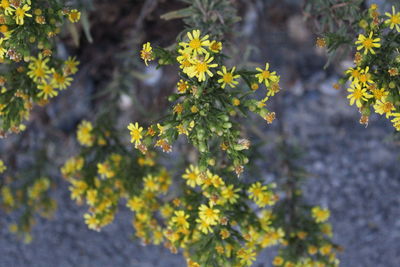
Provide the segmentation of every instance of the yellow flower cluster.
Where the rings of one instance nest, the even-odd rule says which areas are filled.
[[[21,181],[7,176],[4,180],[5,184],[2,185],[0,193],[0,205],[8,212],[15,212],[17,223],[13,223],[9,225],[10,232],[17,234],[19,238],[23,239],[28,244],[32,239],[30,232],[32,227],[36,222],[35,217],[37,214],[44,218],[50,218],[54,213],[57,207],[57,202],[53,199],[49,198],[48,193],[50,189],[50,179],[46,177],[42,177],[28,183],[21,183]]]
[[[64,16],[68,17],[71,22],[78,22],[81,13],[75,9],[71,10],[64,8],[56,1],[34,0],[1,0],[0,5],[0,62],[3,66],[0,76],[0,136],[4,136],[10,130],[17,133],[24,129],[22,121],[27,120],[34,103],[45,105],[49,98],[55,97],[59,90],[63,90],[70,86],[72,81],[71,75],[76,74],[78,62],[70,57],[62,63],[52,56],[54,47],[51,39],[61,32],[61,26],[64,21]],[[33,80],[33,83],[26,80],[26,76]]]
[[[49,68],[48,63],[51,58],[44,56],[41,52],[37,58],[32,57],[29,62],[27,75],[37,84],[38,91],[37,96],[45,100],[52,97],[57,96],[58,92],[56,89],[63,90],[70,86],[73,79],[70,76],[76,73],[79,62],[78,62],[73,58],[68,58],[64,63],[64,65],[61,69],[57,70],[54,68]]]
[[[290,222],[293,227],[288,235],[287,239],[283,242],[283,246],[279,249],[278,256],[276,256],[272,262],[273,266],[280,266],[284,267],[288,266],[309,267],[334,267],[339,266],[339,261],[336,257],[337,252],[340,251],[340,247],[334,244],[328,239],[332,237],[332,228],[329,223],[325,223],[328,219],[330,214],[328,209],[323,209],[318,206],[311,208],[311,213],[308,211],[302,215],[296,214],[302,218],[292,219],[301,221],[301,224]],[[291,245],[295,246],[298,248],[296,252],[294,252]]]
[[[355,43],[357,50],[362,50],[363,54],[357,52],[354,58],[355,66],[348,69],[345,73],[347,78],[350,82],[350,86],[347,90],[349,93],[348,98],[351,105],[356,105],[362,115],[360,121],[363,124],[368,125],[371,106],[376,113],[382,115],[391,120],[396,130],[400,130],[400,106],[398,103],[398,89],[400,85],[398,81],[400,64],[400,54],[391,43],[396,38],[400,38],[400,12],[397,12],[393,6],[392,13],[384,13],[387,19],[379,14],[377,5],[372,5],[369,10],[368,17],[361,20],[359,24],[365,34],[360,33],[358,39]],[[384,55],[394,55],[389,59]]]
[[[149,147],[153,142],[155,147],[159,147],[165,152],[171,152],[173,142],[181,135],[185,135],[190,143],[194,145],[200,153],[199,167],[204,172],[208,166],[215,166],[216,160],[209,157],[210,143],[214,138],[218,140],[221,148],[233,164],[232,168],[238,176],[243,172],[244,166],[248,161],[244,151],[250,148],[250,141],[241,137],[239,126],[235,119],[239,114],[243,114],[245,109],[258,114],[270,124],[275,120],[275,113],[268,110],[265,106],[269,98],[280,91],[279,82],[280,78],[275,71],[271,71],[267,62],[264,69],[258,68],[254,71],[244,70],[237,70],[236,66],[229,68],[222,63],[227,56],[222,53],[222,43],[216,40],[212,40],[209,35],[202,35],[200,30],[192,30],[186,34],[183,40],[179,42],[175,51],[171,51],[157,47],[153,49],[149,42],[144,44],[140,54],[146,65],[149,61],[159,58],[158,65],[173,64],[175,58],[180,68],[179,78],[181,77],[177,84],[177,93],[170,95],[168,99],[174,103],[170,116],[166,117],[163,121],[155,125],[150,125],[146,130],[136,122],[128,125],[131,137],[131,143],[145,155]],[[265,84],[267,91],[265,97],[260,101],[248,97],[258,89],[260,84]],[[233,88],[239,85],[239,77],[247,84],[248,90],[228,90],[228,87]]]
[[[107,137],[108,139],[110,133],[107,131],[104,132],[96,130],[93,126],[91,122],[84,120],[78,125],[77,134],[77,139],[80,145],[87,147],[91,147],[96,144],[99,146],[105,146],[107,143]]]

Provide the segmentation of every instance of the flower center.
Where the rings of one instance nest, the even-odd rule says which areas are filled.
[[[270,72],[266,70],[262,72],[262,76],[265,80],[266,79],[270,77]]]
[[[233,80],[233,75],[230,73],[226,73],[225,75],[224,73],[223,79],[225,83],[231,83]]]
[[[189,44],[189,46],[193,49],[197,49],[201,47],[201,43],[199,39],[196,38],[196,39],[191,40]]]
[[[369,49],[373,47],[373,40],[370,38],[368,38],[364,40],[363,44],[365,48]]]
[[[207,71],[208,69],[208,67],[206,63],[205,62],[201,62],[197,64],[196,68],[199,73],[202,73]]]
[[[361,99],[362,95],[363,94],[361,89],[356,89],[353,94],[354,98],[357,99]]]
[[[53,91],[53,87],[50,85],[45,85],[43,89],[43,91],[47,94],[49,94]]]
[[[400,14],[396,14],[398,15],[393,15],[391,19],[391,23],[396,24],[400,24]]]
[[[136,129],[134,129],[133,131],[132,129],[131,135],[134,140],[140,140],[141,136],[140,132]]]

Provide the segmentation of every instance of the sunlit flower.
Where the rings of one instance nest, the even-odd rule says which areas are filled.
[[[224,66],[222,66],[222,71],[217,71],[217,74],[221,76],[221,79],[217,80],[219,81],[217,82],[222,84],[221,88],[226,88],[224,87],[228,84],[230,87],[234,88],[238,83],[238,81],[234,80],[241,76],[239,75],[235,75],[235,73],[236,67],[233,67],[230,72],[228,72],[226,67]]]
[[[373,38],[373,32],[371,31],[368,37],[364,36],[363,34],[359,34],[358,39],[355,43],[356,44],[358,44],[357,49],[358,50],[364,49],[364,54],[367,54],[369,51],[371,54],[375,54],[374,48],[379,48],[381,47],[380,40],[382,39],[378,38]]]

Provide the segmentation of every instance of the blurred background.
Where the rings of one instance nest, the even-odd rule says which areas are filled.
[[[400,182],[398,140],[390,123],[377,115],[372,115],[367,128],[358,123],[360,115],[355,107],[349,106],[345,88],[337,90],[333,86],[352,62],[350,57],[335,58],[326,69],[327,58],[325,49],[315,47],[316,33],[314,24],[306,19],[308,14],[304,10],[305,1],[287,0],[231,0],[241,19],[226,37],[233,65],[245,61],[250,65],[261,66],[267,61],[281,75],[283,92],[271,101],[278,118],[271,127],[255,121],[246,126],[253,135],[265,144],[257,150],[263,157],[256,161],[266,179],[279,180],[274,170],[274,164],[278,151],[272,140],[282,136],[303,150],[301,162],[311,176],[302,185],[303,195],[310,203],[330,207],[334,235],[333,240],[345,249],[338,256],[343,267],[396,267],[400,265]],[[8,231],[7,225],[13,221],[13,216],[0,211],[0,266],[138,266],[142,267],[169,266],[186,266],[183,257],[172,254],[161,246],[144,246],[132,239],[131,211],[121,209],[114,223],[97,232],[88,229],[82,218],[85,208],[77,206],[70,198],[67,183],[62,180],[59,167],[78,150],[75,138],[76,125],[83,119],[91,120],[96,114],[119,111],[117,126],[124,130],[128,122],[151,120],[160,116],[168,104],[166,96],[173,92],[178,78],[174,67],[160,69],[146,68],[139,58],[139,50],[142,43],[149,41],[158,46],[169,47],[185,26],[181,19],[167,20],[160,18],[164,14],[187,6],[179,0],[113,0],[81,1],[83,9],[87,10],[90,28],[78,27],[61,39],[58,48],[60,56],[76,55],[81,64],[73,85],[47,106],[34,108],[27,130],[20,134],[0,140],[1,157],[9,160],[21,176],[33,173],[44,173],[56,182],[51,194],[58,202],[58,209],[51,220],[39,218],[32,230],[33,241],[26,245]],[[269,252],[261,255],[255,266],[271,266],[271,256]]]

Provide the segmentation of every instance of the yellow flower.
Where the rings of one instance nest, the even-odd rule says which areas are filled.
[[[25,13],[31,9],[31,7],[29,5],[25,4],[25,5],[15,8],[15,15],[14,17],[17,25],[23,25],[24,23],[24,17],[32,17],[32,15],[27,13]]]
[[[50,96],[50,98],[54,97],[58,95],[58,93],[52,84],[43,83],[43,84],[38,85],[37,87],[40,91],[37,95],[42,98],[47,100]]]
[[[360,75],[358,79],[359,83],[364,86],[366,86],[369,84],[367,83],[372,84],[374,83],[372,79],[371,81],[371,74],[369,72],[369,68],[368,65],[365,69],[361,69],[360,71]]]
[[[257,183],[252,184],[249,189],[248,191],[250,195],[249,198],[255,200],[261,198],[261,197],[263,194],[263,193],[265,189],[266,191],[267,187],[262,185],[260,182],[255,182]]]
[[[2,7],[4,10],[4,14],[7,15],[11,15],[13,11],[13,10],[10,5],[9,0],[1,0],[0,7]]]
[[[152,50],[152,48],[149,42],[148,42],[144,44],[143,45],[142,50],[140,52],[141,57],[144,61],[146,65],[147,67],[148,65],[148,63],[146,62],[154,60],[154,56]]]
[[[225,228],[220,231],[220,235],[223,240],[228,238],[230,236],[230,232],[226,229]]]
[[[175,216],[171,218],[172,223],[173,223],[180,229],[187,229],[189,228],[189,224],[187,220],[189,217],[189,215],[186,215],[184,211],[175,211]]]
[[[11,191],[10,187],[6,186],[2,186],[1,191],[2,202],[6,205],[10,207],[13,207],[15,203],[14,197]]]
[[[394,109],[395,111],[395,106],[390,101],[382,100],[377,100],[374,106],[375,112],[381,115],[385,114],[386,118],[390,118],[389,117]]]
[[[143,139],[142,130],[143,132],[143,127],[139,127],[139,124],[136,122],[135,124],[131,123],[127,126],[128,130],[130,130],[131,139],[131,143],[135,143],[136,146],[138,146],[141,142],[142,137]]]
[[[359,68],[350,68],[345,72],[350,75],[349,78],[349,80],[354,82],[358,82],[361,74],[361,69]]]
[[[241,76],[239,75],[235,75],[234,73],[236,69],[236,67],[233,67],[230,72],[227,72],[227,68],[224,66],[222,66],[222,71],[217,71],[217,74],[221,76],[222,78],[218,80],[218,83],[222,83],[222,86],[220,87],[224,88],[227,84],[231,87],[234,88],[238,83],[239,82],[234,80]]]
[[[255,259],[256,253],[250,248],[246,249],[242,248],[237,253],[239,259],[240,257],[240,262],[242,265],[246,265],[248,266],[252,265],[253,261],[255,261],[256,257]]]
[[[179,45],[189,49],[192,52],[194,56],[205,54],[207,53],[207,50],[203,47],[207,47],[210,45],[210,41],[208,40],[209,36],[207,35],[201,38],[200,36],[201,34],[200,30],[194,30],[191,32],[187,32],[187,36],[189,39],[189,43],[183,42],[179,43]]]
[[[151,175],[147,175],[149,176],[145,177],[143,182],[144,184],[144,190],[150,191],[151,192],[155,192],[159,190],[160,186],[157,178]]]
[[[71,182],[72,186],[68,187],[71,192],[71,199],[81,201],[82,197],[86,190],[88,186],[87,185],[84,181],[75,180],[71,180]]]
[[[139,197],[137,196],[133,196],[133,197],[129,199],[127,203],[127,207],[131,209],[133,211],[139,212],[143,207],[144,209],[144,204],[143,200]]]
[[[217,41],[212,41],[210,44],[209,48],[212,52],[217,53],[219,53],[222,49],[222,43]]]
[[[59,73],[54,69],[52,69],[53,76],[51,82],[55,88],[59,88],[61,90],[65,89],[69,86],[71,85],[71,81],[74,80],[70,77],[68,77],[61,73]]]
[[[332,249],[332,245],[330,244],[325,244],[327,245],[323,245],[319,250],[321,254],[322,255],[326,255],[330,254],[330,253]]]
[[[193,188],[197,185],[200,185],[201,183],[200,172],[198,167],[191,165],[185,171],[186,173],[182,175],[182,178],[186,180],[187,185]]]
[[[208,207],[207,205],[202,204],[199,208],[199,217],[211,225],[215,225],[218,223],[219,219],[219,215],[220,211],[217,209],[213,209],[212,207]]]
[[[87,224],[89,229],[95,230],[99,230],[99,226],[100,222],[96,217],[95,214],[91,214],[88,213],[84,214],[85,223]]]
[[[68,58],[64,63],[64,68],[63,68],[66,75],[73,74],[75,74],[78,70],[77,66],[79,65],[79,61],[77,61],[75,57],[68,57]]]
[[[211,224],[206,220],[202,218],[197,218],[196,221],[198,224],[199,222],[198,229],[205,234],[212,233],[213,231],[212,227],[211,229]]]
[[[270,72],[269,69],[269,65],[267,62],[264,70],[260,68],[256,68],[256,70],[261,72],[255,75],[258,79],[259,83],[265,83],[266,87],[268,87],[270,86],[270,82],[277,82],[279,81],[279,77],[276,74],[276,72]]]
[[[210,68],[214,68],[218,66],[218,64],[210,64],[214,59],[215,58],[211,57],[209,53],[206,53],[203,59],[191,59],[191,63],[193,64],[191,67],[187,68],[186,72],[190,78],[197,76],[199,82],[207,80],[206,79],[206,74],[212,78],[213,74],[210,69]]]
[[[240,196],[236,193],[240,191],[240,189],[236,188],[235,189],[233,185],[229,185],[225,187],[224,187],[221,192],[222,198],[223,198],[223,202],[227,202],[226,201],[232,204],[235,204]]]
[[[180,68],[183,69],[184,73],[186,73],[187,68],[193,65],[192,64],[190,61],[190,60],[192,57],[191,50],[187,48],[183,49],[178,50],[179,55],[180,54],[177,58],[177,60],[180,64]]]
[[[28,67],[30,71],[27,73],[30,78],[35,82],[43,81],[44,80],[48,78],[48,76],[51,72],[48,67],[46,62],[50,61],[48,57],[44,58],[42,54],[38,54],[38,58],[31,57],[31,60],[28,66]]]
[[[373,95],[376,100],[382,100],[386,98],[388,95],[390,93],[383,88],[380,89],[376,88],[370,88],[371,91]]]
[[[361,87],[361,85],[357,83],[353,84],[351,84],[351,88],[350,88],[346,90],[350,93],[347,97],[349,100],[350,98],[350,105],[353,105],[355,102],[356,104],[356,105],[359,109],[362,105],[362,102],[360,101],[366,101],[373,96],[369,95],[366,88]]]
[[[396,6],[392,6],[392,14],[391,14],[388,12],[387,12],[384,14],[390,18],[386,20],[385,23],[390,25],[390,29],[393,29],[395,27],[398,32],[400,33],[400,12],[397,12],[396,14],[395,7]]]
[[[80,157],[73,157],[69,159],[68,159],[64,165],[61,169],[61,172],[65,178],[69,177],[73,175],[78,171],[82,169],[84,163],[84,159]]]
[[[68,14],[68,20],[69,18],[70,22],[75,23],[79,21],[81,16],[81,14],[78,10],[74,9],[72,9]]]
[[[88,205],[93,206],[95,205],[97,199],[98,193],[95,189],[91,189],[86,192],[86,200]]]
[[[108,163],[98,163],[97,166],[99,175],[103,176],[107,178],[111,178],[115,176],[115,174],[110,168],[110,167]]]
[[[313,255],[317,253],[318,252],[318,248],[315,246],[311,245],[307,247],[307,250],[310,255]]]
[[[3,173],[7,168],[2,160],[0,160],[0,173]]]
[[[375,54],[375,51],[372,49],[381,47],[381,44],[379,43],[381,39],[379,38],[373,38],[373,32],[371,31],[368,37],[364,36],[363,34],[359,34],[358,39],[355,43],[357,45],[358,43],[357,50],[365,49],[364,50],[364,54],[367,54],[369,51],[371,54]]]
[[[273,261],[272,264],[275,266],[280,266],[284,263],[284,259],[282,257],[278,256],[276,256]]]
[[[94,137],[92,134],[93,127],[91,123],[87,121],[82,121],[78,127],[77,134],[77,138],[79,143],[84,146],[88,146],[88,147],[92,146],[94,141]]]
[[[312,208],[312,216],[315,220],[317,223],[324,222],[328,219],[330,215],[330,211],[327,209],[322,209],[321,207],[317,206]]]
[[[178,92],[183,94],[184,93],[188,90],[189,87],[188,82],[181,79],[177,84],[177,86]]]

